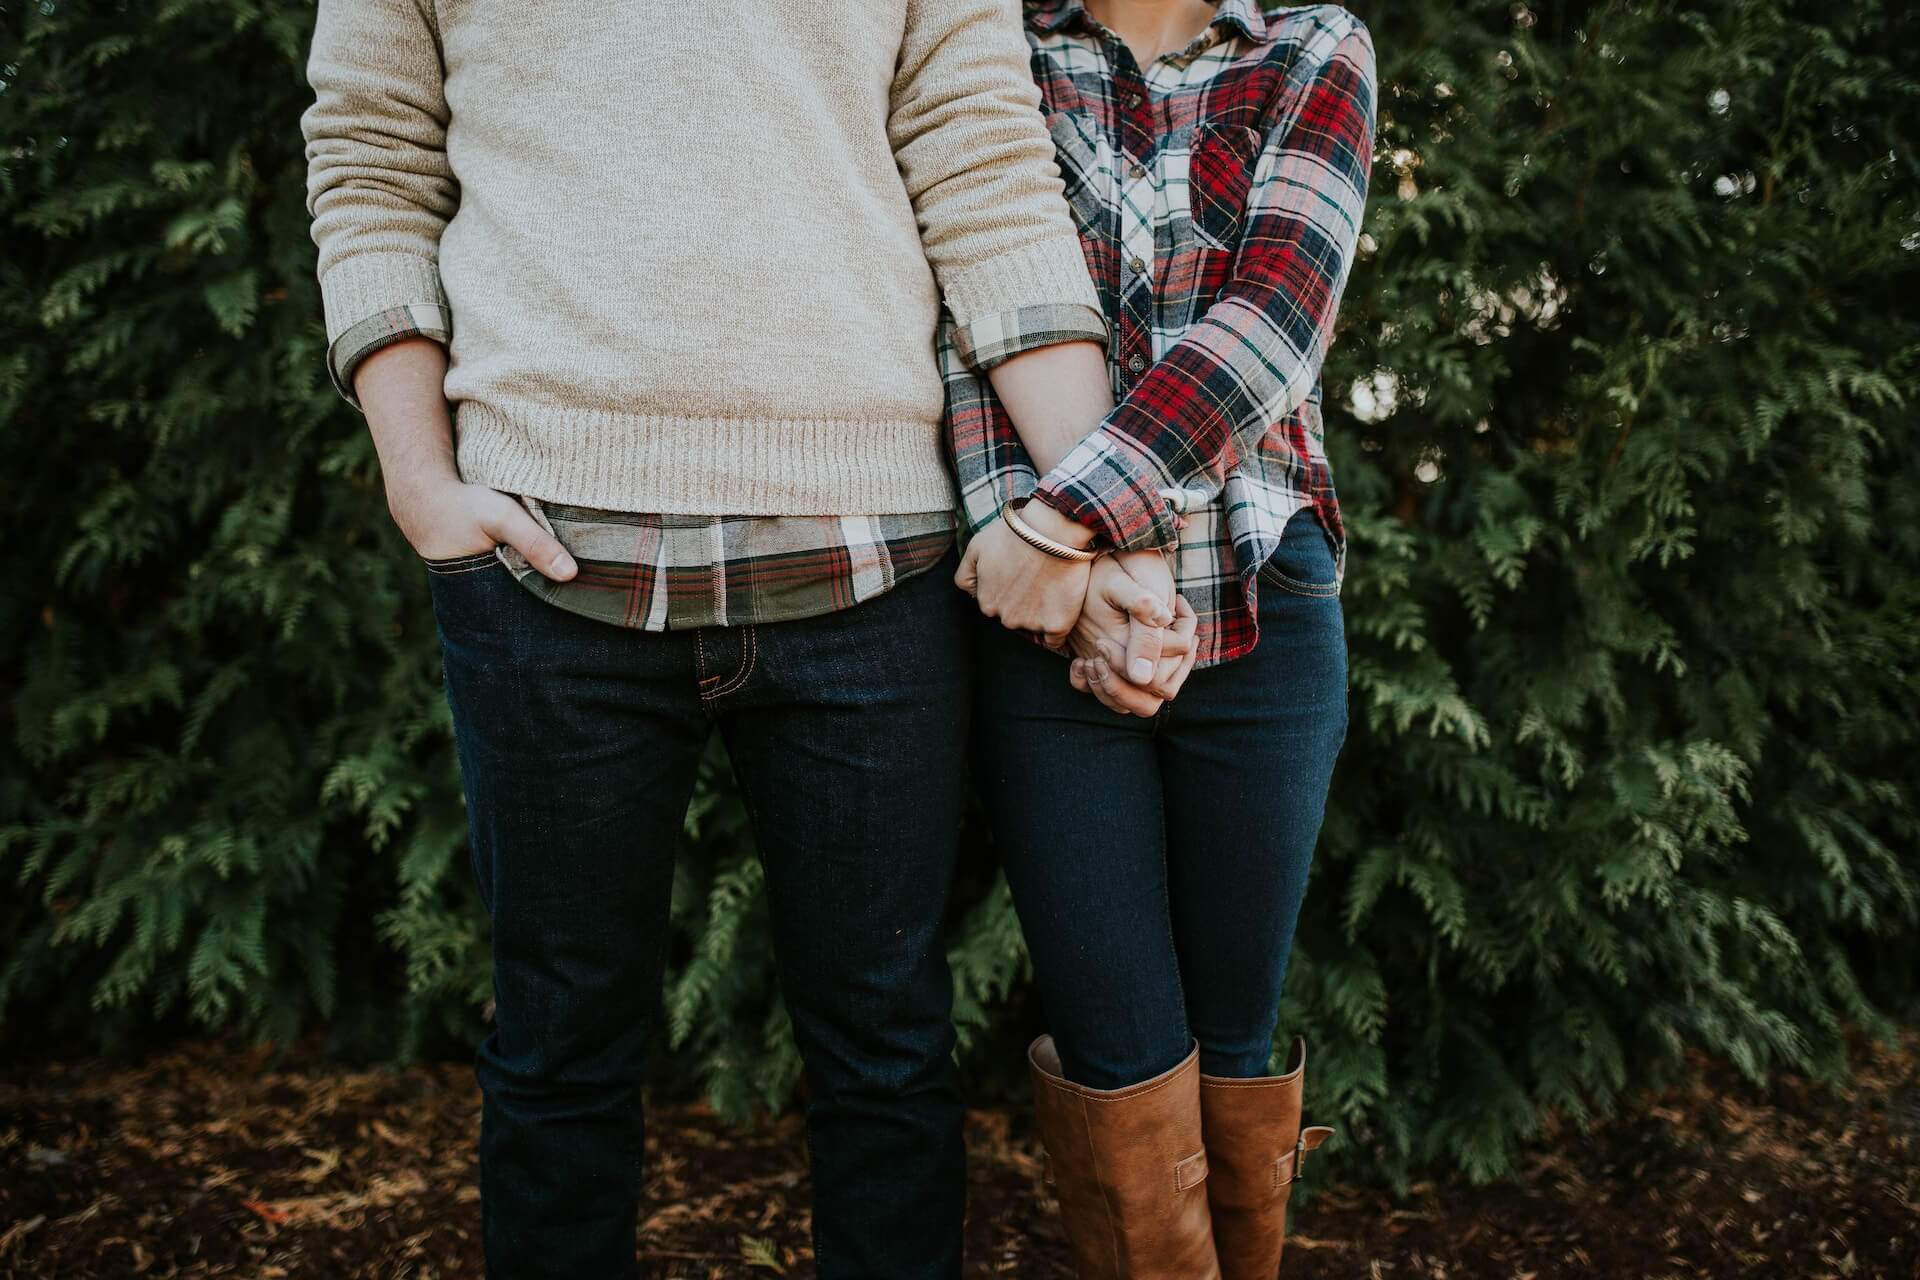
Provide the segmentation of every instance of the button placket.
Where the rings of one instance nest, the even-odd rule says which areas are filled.
[[[1123,281],[1119,350],[1127,384],[1135,383],[1151,362],[1153,293],[1153,271],[1155,259],[1155,212],[1164,198],[1160,170],[1163,158],[1155,154],[1150,163],[1132,161],[1115,216]]]
[[[1102,53],[1112,79],[1113,135],[1117,146],[1110,211],[1116,243],[1121,305],[1116,319],[1114,352],[1118,363],[1118,382],[1122,390],[1134,384],[1151,363],[1152,274],[1155,262],[1154,211],[1161,197],[1155,116],[1147,76],[1122,41],[1102,30]]]

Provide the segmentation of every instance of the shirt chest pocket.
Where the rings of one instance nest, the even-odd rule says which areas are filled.
[[[1238,247],[1244,227],[1252,183],[1261,148],[1260,134],[1247,126],[1206,123],[1170,136],[1164,144],[1170,161],[1185,151],[1185,181],[1167,183],[1168,212],[1176,237],[1184,227],[1206,248],[1230,252]]]
[[[1089,112],[1077,110],[1051,113],[1047,120],[1067,198],[1082,234],[1097,236],[1104,224],[1106,206],[1114,178],[1114,153]]]

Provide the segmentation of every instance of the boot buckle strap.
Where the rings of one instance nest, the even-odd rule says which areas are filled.
[[[1208,1167],[1204,1149],[1180,1161],[1174,1167],[1174,1187],[1176,1192],[1183,1192],[1201,1184],[1208,1177]]]
[[[1276,1161],[1274,1167],[1274,1189],[1278,1190],[1300,1177],[1304,1167],[1306,1154],[1319,1146],[1336,1131],[1329,1126],[1309,1126],[1302,1130],[1293,1150]]]

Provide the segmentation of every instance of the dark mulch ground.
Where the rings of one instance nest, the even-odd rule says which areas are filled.
[[[136,1071],[88,1064],[46,1067],[0,1087],[0,1277],[104,1277],[479,1277],[478,1206],[471,1150],[477,1102],[467,1071],[452,1067],[361,1073],[277,1071],[261,1056],[201,1048],[167,1055]],[[1636,1116],[1594,1134],[1568,1134],[1529,1157],[1518,1182],[1495,1188],[1423,1183],[1404,1201],[1367,1189],[1324,1186],[1296,1216],[1286,1280],[1334,1277],[1525,1280],[1551,1276],[1914,1278],[1920,1266],[1920,1035],[1893,1052],[1864,1050],[1858,1086],[1842,1098],[1790,1077],[1762,1095],[1709,1068],[1700,1084],[1646,1101]],[[738,1135],[696,1109],[659,1112],[650,1142],[652,1176],[641,1247],[648,1277],[809,1276],[807,1191],[796,1124]],[[1070,1273],[1021,1114],[989,1111],[974,1116],[969,1276],[1067,1277]],[[1337,1149],[1320,1163],[1321,1178],[1340,1169]]]

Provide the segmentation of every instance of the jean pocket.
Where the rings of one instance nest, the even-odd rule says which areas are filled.
[[[1284,529],[1279,544],[1260,570],[1260,579],[1295,594],[1321,598],[1338,597],[1340,587],[1335,546],[1312,508],[1305,508],[1293,515]]]
[[[445,559],[422,559],[422,563],[429,573],[445,576],[476,572],[492,567],[504,567],[496,548]]]

